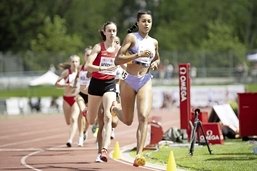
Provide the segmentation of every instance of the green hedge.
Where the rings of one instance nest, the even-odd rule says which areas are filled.
[[[43,97],[56,96],[54,97],[62,96],[63,92],[63,89],[60,89],[53,86],[38,86],[36,87],[31,87],[19,89],[18,89],[0,90],[0,96],[1,98],[14,97]]]

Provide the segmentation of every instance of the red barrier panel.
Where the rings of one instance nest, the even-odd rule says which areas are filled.
[[[151,133],[150,131],[150,143],[143,149],[150,150],[154,150],[158,149],[158,143],[162,140],[164,132],[163,133],[163,129],[160,123],[154,120],[150,121],[149,123],[151,127],[150,128]]]
[[[189,128],[189,121],[191,112],[190,93],[190,64],[188,63],[184,64],[180,64],[179,67],[179,88],[180,106],[180,128],[188,130]]]
[[[151,133],[150,140],[150,144],[157,144],[162,140],[163,136],[163,130],[161,125],[157,122],[154,121],[150,123],[151,127]]]
[[[201,122],[204,123],[208,123],[208,112],[204,111],[202,111],[200,112],[198,117]],[[190,119],[193,123],[194,119],[194,114],[192,111],[190,116],[189,117],[189,121]]]
[[[219,123],[203,123],[202,125],[206,138],[210,144],[223,144],[224,142],[224,138],[222,133],[221,128]],[[199,131],[200,138],[200,142],[205,142],[204,137],[205,136],[203,136],[201,131]]]
[[[208,123],[208,112],[203,112],[205,111],[201,112],[200,112],[199,116],[199,120],[201,120],[203,124],[204,123]]]
[[[222,133],[221,129],[220,124],[216,123],[209,123],[208,120],[208,112],[201,111],[198,116],[199,121],[200,121],[207,139],[208,140],[210,144],[223,144],[224,138],[222,134]],[[191,113],[190,120],[192,124],[190,128],[188,130],[189,140],[190,142],[191,132],[192,131],[195,118],[194,117],[194,113]],[[200,142],[204,142],[204,141],[201,128],[198,125],[198,129],[196,133],[197,135],[199,132],[200,138]]]
[[[252,136],[257,135],[257,93],[238,93],[239,111],[238,110],[239,120],[239,128],[240,136],[243,137]]]

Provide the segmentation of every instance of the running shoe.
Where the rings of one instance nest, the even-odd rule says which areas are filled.
[[[137,155],[134,161],[133,166],[137,167],[142,166],[144,166],[146,162],[146,161],[145,157],[141,155]]]
[[[102,163],[103,162],[100,157],[101,155],[101,153],[99,153],[96,158],[95,162],[100,163]]]
[[[80,136],[79,138],[78,145],[79,147],[83,147],[84,140],[84,136]]]
[[[66,145],[67,147],[71,147],[71,145],[72,147],[71,142],[67,142]]]
[[[108,152],[107,149],[103,148],[101,151],[100,158],[102,161],[107,162],[108,161],[107,154],[108,156]]]
[[[86,141],[87,137],[87,132],[85,130],[83,133],[83,137],[84,143]]]

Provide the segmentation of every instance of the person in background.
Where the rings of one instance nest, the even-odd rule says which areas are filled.
[[[122,75],[123,69],[124,68],[127,66],[123,65],[121,66],[117,66],[115,77],[116,83],[116,102],[112,102],[115,103],[120,103],[120,96],[119,83]],[[117,127],[118,121],[118,117],[116,116],[112,116],[112,128],[111,137],[109,138],[114,139],[115,137],[115,127]],[[120,46],[120,39],[117,35],[116,38],[114,40],[117,45]]]
[[[87,122],[86,115],[87,111],[88,95],[88,87],[90,80],[91,75],[87,70],[86,66],[86,62],[92,50],[92,47],[89,47],[85,49],[83,63],[80,68],[79,72],[79,76],[80,90],[79,94],[76,99],[77,102],[80,110],[81,115],[79,115],[79,121],[80,121],[78,125],[80,130],[84,130],[85,131],[80,131],[79,141],[78,144],[79,146],[83,146],[83,145],[86,140],[88,134],[87,129],[88,131],[89,123]]]
[[[150,36],[149,33],[152,27],[152,16],[150,11],[139,11],[137,15],[137,20],[136,24],[129,29],[127,34],[119,51],[115,60],[115,65],[121,65],[127,63],[125,70],[122,75],[123,80],[120,81],[120,90],[121,104],[122,110],[115,105],[112,107],[111,111],[116,114],[121,121],[127,125],[131,125],[133,121],[134,115],[134,110],[136,104],[137,110],[139,124],[138,126],[136,135],[137,139],[137,155],[134,161],[133,165],[137,167],[145,164],[145,159],[142,154],[146,139],[149,116],[152,106],[152,76],[149,71],[157,69],[160,62],[160,59],[158,49],[158,41]],[[144,162],[138,162],[139,160]]]
[[[78,78],[77,78],[79,70],[80,62],[80,57],[76,55],[72,55],[71,57],[70,55],[70,63],[69,63],[60,64],[60,66],[63,70],[63,71],[58,79],[54,85],[58,88],[64,88],[63,103],[63,108],[65,119],[67,125],[70,125],[69,136],[66,144],[67,148],[72,146],[73,139],[76,133],[78,126],[78,121],[80,113],[80,111],[78,105],[76,101],[76,96],[78,95],[80,87],[79,86]],[[79,130],[79,134],[81,134],[80,132],[84,130]]]
[[[112,116],[110,110],[113,101],[116,101],[116,88],[115,83],[116,85],[115,78],[116,66],[114,65],[114,61],[120,47],[115,41],[116,36],[117,32],[117,25],[113,22],[106,22],[100,31],[103,41],[94,45],[94,46],[90,55],[87,62],[88,71],[92,72],[91,79],[88,90],[89,97],[88,106],[88,111],[87,118],[90,124],[94,124],[99,109],[101,104],[103,105],[103,115],[104,127],[103,125],[104,131],[103,140],[97,143],[102,143],[102,146],[100,155],[100,159],[105,162],[109,161],[107,158],[108,148],[110,144],[110,139],[112,128]],[[101,133],[98,129],[98,133]]]

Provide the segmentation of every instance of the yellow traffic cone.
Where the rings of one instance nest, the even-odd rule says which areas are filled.
[[[173,151],[170,151],[169,158],[168,159],[166,171],[176,171],[176,165],[173,153]]]
[[[116,142],[115,145],[114,150],[112,156],[113,154],[113,159],[117,159],[116,160],[120,159],[121,154],[119,144],[119,142]]]

